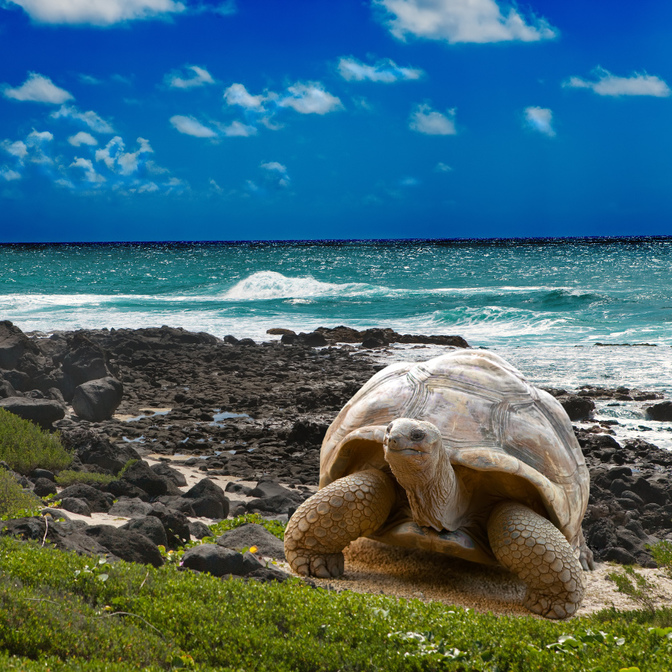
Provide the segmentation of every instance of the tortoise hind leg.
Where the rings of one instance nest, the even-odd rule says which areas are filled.
[[[342,550],[353,540],[372,533],[386,521],[395,499],[393,480],[381,471],[372,469],[349,475],[332,482],[300,505],[288,523],[285,533],[285,555],[292,569],[300,575],[325,578],[341,576],[344,569]]]
[[[584,590],[581,565],[570,544],[562,534],[551,522],[524,506],[515,502],[502,502],[494,508],[488,521],[488,535],[491,547],[499,562],[525,582],[528,588],[524,604],[531,611],[549,618],[565,618],[575,613],[582,599]]]

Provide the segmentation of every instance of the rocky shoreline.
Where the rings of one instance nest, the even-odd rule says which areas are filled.
[[[307,335],[276,329],[274,341],[262,343],[168,328],[92,330],[45,335],[24,334],[9,322],[0,323],[0,406],[60,431],[65,445],[77,453],[72,469],[117,475],[130,458],[139,460],[119,478],[101,486],[74,485],[58,496],[73,513],[114,510],[137,520],[155,519],[132,527],[126,533],[176,546],[186,538],[206,534],[193,519],[214,520],[246,512],[285,518],[316,488],[319,469],[319,450],[323,434],[339,410],[375,372],[383,367],[373,353],[394,343],[456,347],[469,347],[460,337],[403,335],[387,330],[320,329]],[[665,412],[672,405],[658,394],[634,390],[585,388],[576,391],[548,390],[562,402],[572,419],[585,421],[575,430],[591,472],[591,499],[583,525],[587,541],[597,560],[654,566],[647,544],[672,537],[672,454],[640,439],[618,444],[608,423],[588,425],[594,398],[626,398],[651,401],[652,414]],[[73,522],[47,524],[37,518],[3,523],[3,532],[43,539],[83,552],[100,552],[101,548],[119,557],[131,554],[114,541],[114,533]],[[33,474],[22,483],[39,494],[55,490],[48,474]],[[188,465],[204,478],[187,490],[175,467]],[[211,483],[216,477],[231,477],[224,489]],[[151,548],[142,562],[160,563]],[[144,543],[133,536],[133,544],[139,550]]]

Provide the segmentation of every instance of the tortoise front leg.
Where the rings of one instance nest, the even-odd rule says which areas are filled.
[[[341,576],[344,570],[343,549],[353,540],[372,533],[386,521],[395,499],[394,485],[390,477],[378,470],[373,469],[345,476],[326,486],[299,506],[287,525],[284,542],[286,558],[293,570],[300,575],[324,578]]]
[[[524,603],[530,611],[549,618],[565,618],[575,613],[580,604],[584,590],[581,564],[569,542],[551,522],[524,506],[515,502],[502,502],[495,507],[488,521],[487,529],[491,547],[499,562],[525,582],[529,588]]]

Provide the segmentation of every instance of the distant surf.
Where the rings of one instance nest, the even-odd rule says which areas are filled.
[[[580,384],[624,384],[650,389],[669,389],[672,385],[672,281],[672,238],[501,241],[362,241],[279,243],[216,243],[0,246],[0,317],[13,321],[26,332],[108,327],[180,326],[190,330],[265,340],[267,328],[282,327],[302,331],[345,324],[356,328],[389,327],[401,333],[460,334],[475,347],[489,347],[509,358],[535,382],[570,387]],[[415,356],[411,348],[397,356]]]

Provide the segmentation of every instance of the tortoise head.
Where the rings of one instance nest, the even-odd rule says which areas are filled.
[[[406,492],[414,519],[419,525],[433,528],[438,531],[445,530],[454,531],[459,526],[462,516],[468,505],[468,499],[461,490],[438,428],[430,422],[407,418],[400,418],[390,423],[387,427],[383,444],[385,457],[396,479]]]

